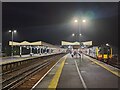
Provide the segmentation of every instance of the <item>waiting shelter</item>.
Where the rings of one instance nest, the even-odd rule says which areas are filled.
[[[79,42],[71,42],[65,41],[61,41],[61,45],[63,46],[67,46],[70,47],[71,46],[75,49],[77,49],[81,47],[82,49],[82,47],[91,46],[93,42],[91,41]]]
[[[20,48],[19,56],[20,55],[21,57],[22,53],[22,47],[25,47],[30,48],[30,54],[32,57],[33,51],[32,49],[35,48],[37,49],[37,54],[50,53],[51,53],[55,50],[53,49],[57,49],[61,48],[55,45],[50,44],[42,41],[32,42],[25,41],[21,42],[15,42],[9,41],[9,45],[12,46],[19,46]]]

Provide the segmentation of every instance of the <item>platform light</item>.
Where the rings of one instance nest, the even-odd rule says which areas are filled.
[[[26,48],[26,46],[22,46],[25,48]]]
[[[107,46],[109,46],[108,42],[106,45]]]
[[[71,46],[70,44],[68,47],[69,49],[73,47]]]
[[[28,49],[31,47],[27,46],[27,50]]]
[[[78,20],[73,21],[76,22],[78,22]]]
[[[82,36],[82,34],[78,34],[81,36]]]
[[[9,30],[9,33],[13,31]]]
[[[84,24],[86,21],[87,20],[83,20]]]
[[[16,30],[12,31],[15,33],[18,31]]]
[[[73,36],[75,36],[74,32],[72,35]]]

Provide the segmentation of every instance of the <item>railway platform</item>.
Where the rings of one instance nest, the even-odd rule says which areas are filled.
[[[18,55],[16,55],[12,57],[4,57],[0,58],[0,65],[6,64],[14,62],[17,62],[29,59],[33,59],[38,57],[47,56],[54,54],[55,53],[48,53],[46,54],[40,54],[42,55],[38,54],[34,54],[33,56],[27,55],[22,55],[22,57],[21,57]]]
[[[61,88],[81,88],[86,90],[90,88],[109,88],[111,90],[118,90],[120,81],[120,70],[104,63],[90,57],[83,54],[81,58],[78,57],[77,59],[76,57],[72,58],[70,54],[67,55],[61,58],[57,64],[51,70],[46,76],[47,77],[43,77],[43,79],[38,81],[32,88],[32,90],[36,90],[44,88],[49,88],[47,89],[54,88],[59,90]]]

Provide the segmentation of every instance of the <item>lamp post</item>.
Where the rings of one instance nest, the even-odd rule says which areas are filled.
[[[13,58],[13,40],[14,34],[15,32],[16,34],[17,30],[9,30],[9,33],[13,34],[12,35],[12,51],[11,55]]]
[[[81,21],[84,23],[86,22],[86,20],[82,20],[80,18],[79,22],[77,19],[73,22],[78,23],[78,40],[80,43],[79,36],[83,36],[82,35],[80,31],[80,26],[79,26]],[[72,36],[73,36],[73,35],[72,34]]]

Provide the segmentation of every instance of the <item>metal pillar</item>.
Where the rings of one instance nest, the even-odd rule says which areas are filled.
[[[12,30],[12,51],[11,55],[13,59],[13,34],[14,32]]]
[[[22,46],[20,46],[20,58],[22,55]]]
[[[30,56],[32,56],[32,46],[30,46]]]
[[[39,48],[37,46],[37,54],[40,54],[38,52]]]
[[[39,47],[39,53],[41,56],[41,47]]]

